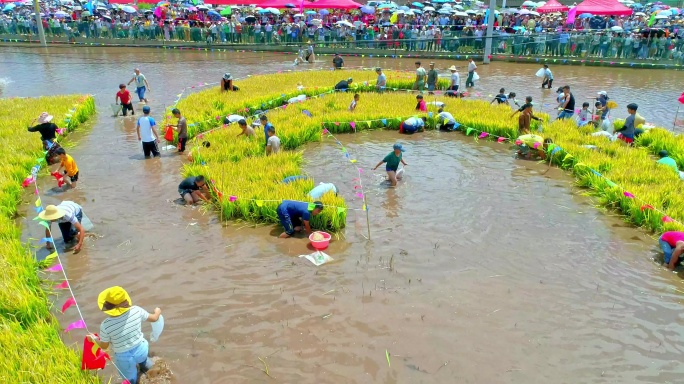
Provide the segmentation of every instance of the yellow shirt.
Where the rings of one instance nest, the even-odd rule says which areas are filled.
[[[75,161],[74,160],[70,155],[66,154],[64,159],[63,159],[60,164],[62,168],[63,166],[67,172],[67,175],[71,177],[78,173],[79,171]]]

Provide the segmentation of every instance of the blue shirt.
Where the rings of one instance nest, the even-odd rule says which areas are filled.
[[[567,43],[569,38],[569,34],[565,33],[559,35],[559,41],[562,45],[563,44]]]
[[[269,122],[264,125],[264,129],[265,141],[267,143],[269,138],[268,133],[268,129],[274,126]]]
[[[289,200],[283,200],[279,207],[279,210],[284,209],[290,217],[299,218],[304,221],[310,221],[310,212],[308,209],[308,203],[304,202],[295,201]]]

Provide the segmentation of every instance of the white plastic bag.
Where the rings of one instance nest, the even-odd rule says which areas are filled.
[[[480,78],[480,77],[476,71],[474,71],[473,74],[472,80],[473,82],[479,80]]]
[[[123,106],[118,104],[111,104],[110,107],[111,105],[112,112],[114,116],[118,116],[119,112],[121,112]]]
[[[540,77],[544,77],[545,73],[545,72],[544,68],[542,68],[537,71],[535,76]]]
[[[612,121],[608,118],[607,118],[603,120],[601,124],[601,129],[612,134],[614,131],[614,126]]]
[[[159,319],[155,322],[151,323],[152,330],[150,336],[150,342],[154,342],[158,341],[159,337],[161,334],[163,330],[164,326],[164,320],[163,315],[160,315]]]
[[[83,211],[82,214],[81,224],[85,231],[90,231],[93,229],[94,225],[86,215]]]
[[[313,263],[314,265],[319,266],[326,263],[334,260],[334,259],[325,253],[320,251],[318,251],[308,255],[302,255],[298,256],[301,258],[303,257],[307,259]]]

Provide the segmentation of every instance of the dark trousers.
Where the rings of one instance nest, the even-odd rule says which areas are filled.
[[[143,151],[145,157],[149,157],[151,153],[154,157],[156,157],[161,156],[157,148],[156,141],[152,141],[150,142],[142,142]]]
[[[187,138],[178,138],[178,152],[182,152],[181,153],[185,151],[187,140]]]
[[[473,78],[474,72],[468,72],[468,75],[465,86],[467,87],[471,87],[474,86]]]
[[[59,228],[62,234],[63,239],[64,243],[68,243],[74,240],[78,232],[74,226],[69,222],[64,223],[58,223]],[[76,217],[79,223],[82,221],[83,214],[81,209],[76,215]]]

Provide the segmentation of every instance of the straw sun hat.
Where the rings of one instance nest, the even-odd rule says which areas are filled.
[[[53,118],[53,116],[48,114],[47,112],[42,112],[38,118],[38,123],[41,124],[50,122]]]
[[[457,70],[455,66],[453,65],[449,68],[447,69],[451,71],[455,71]]]
[[[46,221],[53,221],[62,218],[66,213],[66,212],[54,205],[48,205],[43,211],[38,214],[39,218]]]
[[[113,286],[102,291],[98,296],[98,306],[102,311],[111,316],[118,316],[127,312],[133,304],[128,293],[120,286]]]

